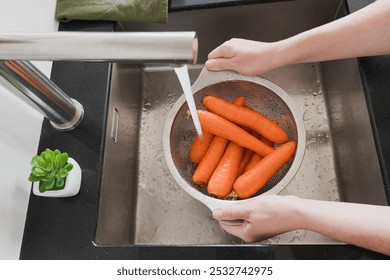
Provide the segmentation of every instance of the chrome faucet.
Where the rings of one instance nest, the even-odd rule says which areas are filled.
[[[67,95],[28,60],[67,61],[123,61],[137,63],[153,62],[160,63],[192,63],[196,65],[198,45],[197,37],[195,32],[118,32],[114,33],[96,32],[58,32],[54,33],[12,33],[0,34],[0,82],[12,92],[49,119],[54,128],[64,131],[74,129],[81,121],[84,115],[83,106],[78,102]]]

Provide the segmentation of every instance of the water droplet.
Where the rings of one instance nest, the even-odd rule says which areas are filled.
[[[319,115],[320,114],[324,113],[324,107],[320,105],[317,105],[316,107],[316,111]]]
[[[306,121],[310,120],[313,116],[313,114],[310,110],[306,110],[303,115],[303,120]]]
[[[147,101],[145,101],[143,109],[145,109],[146,110],[151,108],[152,106],[151,102]]]

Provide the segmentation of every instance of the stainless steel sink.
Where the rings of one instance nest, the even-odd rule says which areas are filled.
[[[152,65],[113,64],[100,201],[95,242],[100,245],[164,244],[182,245],[242,244],[240,240],[223,232],[211,217],[209,210],[182,190],[170,175],[163,156],[162,137],[165,120],[171,107],[183,92],[172,68],[168,66]],[[301,111],[307,131],[307,144],[303,164],[292,182],[280,195],[290,194],[305,198],[324,200],[356,202],[375,204],[386,204],[382,177],[357,61],[351,59],[319,63],[294,65],[275,70],[262,76],[278,85],[291,95]],[[207,10],[194,10],[169,13],[169,24],[137,24],[121,23],[125,31],[195,30],[199,37],[199,65],[189,67],[192,83],[197,77],[209,52],[216,46],[233,37],[270,41],[281,39],[333,20],[346,14],[345,2],[339,0],[321,1],[303,0],[215,8]],[[293,231],[259,243],[264,244],[330,244],[339,242],[321,235],[304,231]]]

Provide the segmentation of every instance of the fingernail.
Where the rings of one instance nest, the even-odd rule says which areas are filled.
[[[212,214],[214,218],[214,219],[218,220],[222,218],[222,213],[223,215],[222,209],[215,209],[212,213]]]
[[[208,68],[212,68],[213,64],[214,63],[210,60],[207,60],[205,63],[205,67]]]

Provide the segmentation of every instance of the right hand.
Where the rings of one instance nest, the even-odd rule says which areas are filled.
[[[212,71],[231,70],[242,74],[251,76],[258,75],[280,66],[280,58],[275,51],[276,43],[269,43],[240,39],[232,39],[227,41],[209,53],[208,57],[208,61],[206,61],[205,66],[208,70]]]

